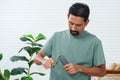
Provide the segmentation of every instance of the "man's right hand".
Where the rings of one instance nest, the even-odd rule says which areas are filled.
[[[46,59],[42,61],[42,64],[45,69],[51,68],[55,66],[55,61],[51,58],[47,59]]]

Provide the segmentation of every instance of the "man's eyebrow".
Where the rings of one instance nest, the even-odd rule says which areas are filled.
[[[76,24],[71,21],[68,21],[71,23],[77,25],[83,25],[81,24]]]

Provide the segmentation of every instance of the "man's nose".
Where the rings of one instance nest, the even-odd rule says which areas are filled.
[[[72,30],[76,30],[76,25],[75,24],[72,26]]]

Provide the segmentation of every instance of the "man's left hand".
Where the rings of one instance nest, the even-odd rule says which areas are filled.
[[[64,67],[68,74],[74,74],[81,71],[80,65],[69,63],[71,64],[66,64]]]

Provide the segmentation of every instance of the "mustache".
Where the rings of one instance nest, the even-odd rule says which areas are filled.
[[[74,36],[80,35],[79,34],[79,32],[77,31],[70,30],[70,33]]]

